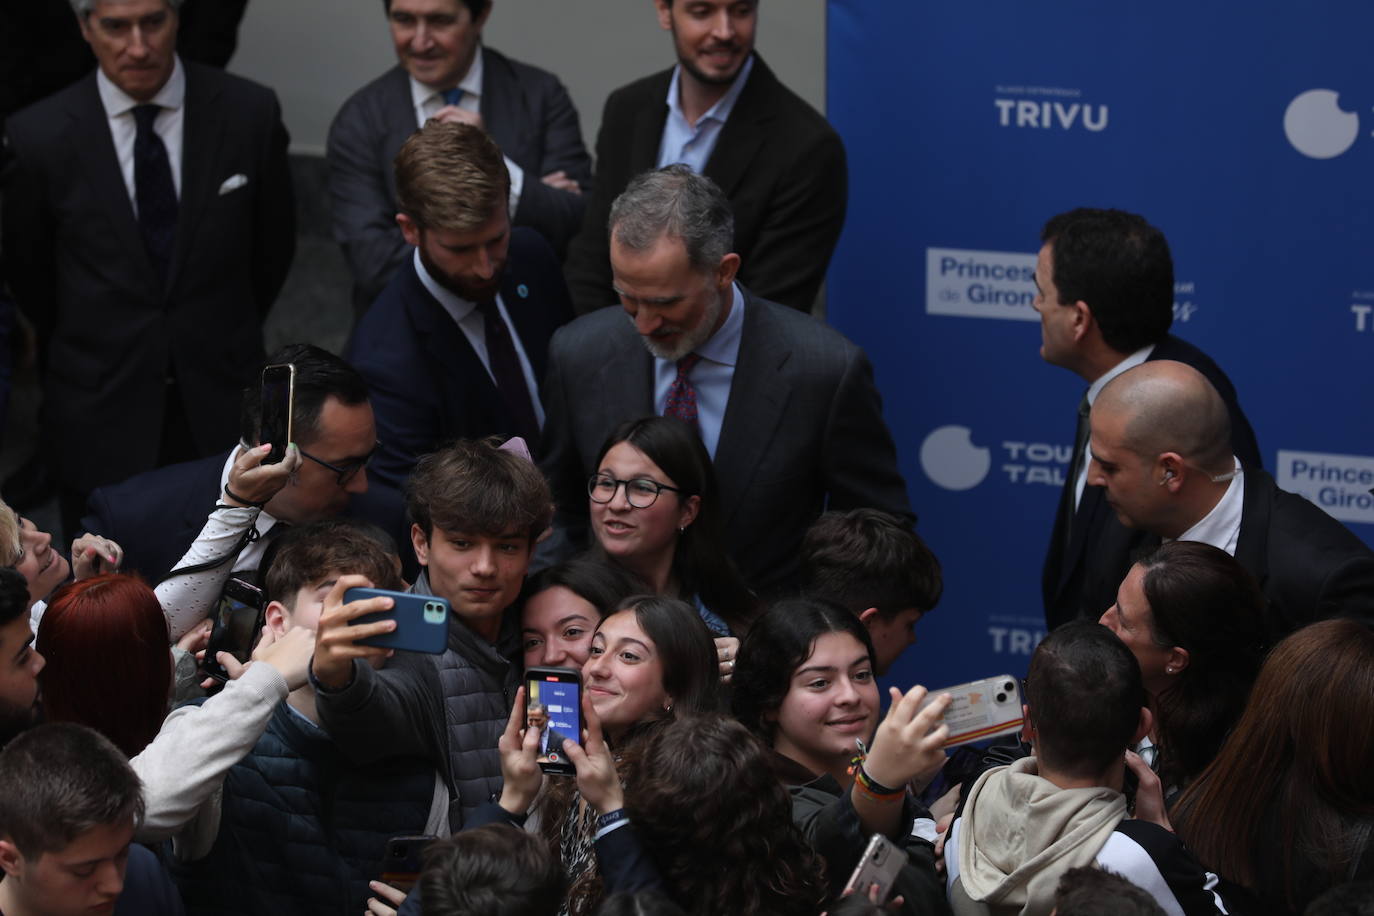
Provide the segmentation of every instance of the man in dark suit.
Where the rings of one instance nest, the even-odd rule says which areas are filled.
[[[162,464],[210,454],[232,436],[239,391],[262,356],[261,324],[283,281],[294,250],[294,207],[286,158],[287,139],[274,94],[263,87],[200,65],[182,63],[175,54],[178,0],[74,0],[84,35],[99,60],[98,72],[9,119],[3,185],[3,246],[10,284],[46,348],[44,445],[57,467],[67,528],[72,529],[92,488]]]
[[[673,34],[678,66],[617,89],[606,102],[597,143],[597,171],[583,226],[570,248],[566,269],[575,306],[580,315],[614,303],[606,221],[613,201],[634,176],[646,170],[680,162],[711,178],[728,196],[735,214],[735,250],[741,255],[740,280],[759,296],[809,312],[842,229],[847,199],[847,175],[843,142],[822,116],[780,82],[753,49],[757,0],[655,0],[661,26]]]
[[[240,445],[213,456],[144,473],[116,485],[96,489],[81,529],[118,541],[124,548],[123,571],[137,571],[155,583],[196,544],[202,561],[238,551],[220,570],[221,581],[232,571],[257,570],[265,549],[278,532],[278,523],[301,524],[345,513],[380,521],[357,511],[357,499],[368,492],[367,463],[377,444],[376,431],[366,386],[359,373],[338,357],[312,345],[290,344],[274,353],[269,363],[290,363],[296,366],[292,418],[295,445],[281,464],[265,465],[260,445],[261,389],[255,385],[245,391],[238,419]],[[407,529],[399,520],[382,526],[390,533],[404,535]],[[257,532],[251,541],[239,542],[250,528]]]
[[[552,73],[512,60],[480,43],[482,29],[491,11],[491,0],[384,0],[399,64],[358,91],[342,106],[331,127],[328,140],[329,185],[333,203],[334,233],[350,264],[355,284],[355,309],[360,313],[367,309],[410,253],[395,222],[397,199],[392,162],[405,140],[431,117],[474,124],[489,131],[503,153],[512,176],[511,213],[515,225],[535,228],[561,254],[581,224],[584,205],[581,193],[590,185],[591,163],[581,137],[578,117],[565,88]]]
[[[543,398],[548,414],[541,465],[552,482],[562,528],[575,536],[586,525],[587,483],[603,441],[620,422],[661,412],[697,426],[717,472],[727,549],[752,585],[768,592],[796,579],[802,534],[824,509],[881,508],[910,525],[914,520],[867,357],[854,343],[813,318],[755,296],[735,282],[742,257],[732,249],[730,202],[711,180],[678,164],[637,177],[612,207],[611,265],[623,309],[600,309],[559,330],[551,344]]]
[[[536,446],[544,419],[537,388],[544,376],[548,343],[555,329],[573,318],[559,263],[546,242],[532,230],[511,228],[507,204],[509,179],[500,149],[485,132],[473,125],[431,122],[408,139],[395,160],[400,229],[413,251],[355,329],[347,356],[367,381],[376,415],[380,442],[373,473],[399,489],[421,456],[452,440],[519,436]]]
[[[1259,622],[1268,644],[1315,620],[1338,616],[1374,617],[1374,552],[1340,523],[1300,496],[1279,489],[1269,473],[1242,464],[1232,450],[1227,405],[1202,373],[1180,362],[1156,359],[1120,374],[1103,389],[1090,411],[1091,451],[1090,483],[1104,488],[1104,500],[1124,525],[1144,533],[1146,550],[1166,539],[1201,541],[1230,553],[1258,580],[1267,601],[1267,619]],[[1104,581],[1100,569],[1094,587],[1104,593],[1120,584]]]
[[[1164,234],[1137,215],[1115,210],[1081,208],[1052,217],[1044,226],[1035,277],[1039,294],[1034,302],[1042,323],[1041,357],[1080,376],[1089,386],[1081,401],[1073,456],[1062,492],[1043,570],[1042,591],[1048,629],[1080,616],[1095,620],[1115,601],[1116,587],[1125,575],[1143,534],[1123,528],[1103,501],[1101,489],[1088,481],[1087,412],[1104,386],[1117,375],[1142,362],[1165,359],[1184,362],[1206,375],[1228,407],[1233,450],[1247,468],[1262,466],[1254,432],[1240,407],[1234,387],[1216,363],[1198,348],[1168,333],[1173,319],[1173,265]],[[1111,583],[1105,590],[1088,588],[1089,580]]]

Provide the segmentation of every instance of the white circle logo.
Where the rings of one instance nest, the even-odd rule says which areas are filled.
[[[1331,89],[1313,89],[1300,94],[1291,101],[1285,112],[1283,126],[1288,140],[1298,152],[1313,159],[1329,159],[1342,155],[1353,145],[1359,133],[1359,117],[1356,113],[1343,111],[1338,104],[1339,94]]]
[[[937,428],[927,435],[920,449],[920,459],[924,472],[934,483],[945,489],[959,491],[970,489],[978,485],[986,478],[991,466],[991,453],[989,449],[976,447],[971,440],[971,429],[965,426],[951,425]]]

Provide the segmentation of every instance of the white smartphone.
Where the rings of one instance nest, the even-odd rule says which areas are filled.
[[[929,692],[922,707],[943,693],[951,694],[952,701],[943,718],[950,731],[945,747],[1021,731],[1023,724],[1022,698],[1017,680],[1008,675],[1001,675]]]
[[[860,861],[846,885],[844,892],[867,896],[871,887],[876,884],[878,888],[878,904],[884,904],[892,894],[894,884],[905,858],[903,851],[880,834],[874,833]]]

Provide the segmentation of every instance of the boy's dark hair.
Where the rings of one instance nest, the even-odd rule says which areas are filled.
[[[804,535],[801,555],[805,595],[842,605],[856,615],[873,606],[887,620],[912,607],[924,613],[934,608],[941,596],[943,587],[941,565],[920,537],[893,516],[877,509],[863,508],[843,512],[834,511],[823,513]]]
[[[421,458],[406,485],[406,500],[409,517],[430,539],[436,527],[450,533],[458,532],[496,536],[515,530],[525,533],[533,541],[548,525],[552,515],[552,495],[546,479],[532,462],[514,452],[499,449],[500,440],[493,437],[481,440],[459,440]]]
[[[1071,868],[1062,875],[1056,889],[1055,908],[1058,916],[1164,916],[1164,910],[1152,896],[1120,875],[1091,865]]]
[[[298,591],[322,581],[332,575],[356,574],[368,577],[378,589],[403,590],[404,584],[396,568],[394,541],[376,526],[350,519],[340,518],[315,522],[304,526],[293,526],[273,543],[274,550],[264,582],[265,599],[278,601],[293,611]]]
[[[424,854],[425,866],[418,883],[424,916],[553,916],[562,906],[567,882],[561,864],[544,842],[534,835],[505,824],[491,824],[431,843]]]
[[[28,615],[30,602],[27,579],[14,567],[0,567],[0,626],[7,624],[19,617]]]
[[[90,728],[72,723],[56,723],[37,726],[12,739],[0,754],[0,838],[10,839],[26,859],[35,860],[46,854],[64,849],[83,834],[96,827],[126,823],[136,828],[142,823],[145,808],[140,781],[121,752],[109,740]]]
[[[1053,281],[1061,300],[1054,305],[1069,305],[1080,300],[1087,303],[1107,345],[1118,352],[1127,354],[1163,339],[1172,324],[1174,275],[1171,254],[1163,233],[1139,215],[1113,209],[1080,208],[1053,216],[1042,229],[1041,242],[1052,243]]]
[[[1094,621],[1076,621],[1064,624],[1047,635],[1033,654],[1026,679],[1029,716],[1036,732],[1035,753],[1041,763],[1072,776],[1090,778],[1101,774],[1114,761],[1120,761],[1134,736],[1145,700],[1140,667],[1132,653],[1111,630]]]
[[[291,363],[295,366],[292,402],[292,432],[294,440],[304,447],[311,443],[318,432],[320,416],[325,402],[331,395],[347,406],[354,406],[368,402],[368,391],[365,380],[350,364],[334,354],[310,344],[289,344],[280,348],[267,359],[263,366]],[[243,442],[251,444],[258,441],[261,412],[261,387],[256,376],[243,393],[240,417],[240,436]]]

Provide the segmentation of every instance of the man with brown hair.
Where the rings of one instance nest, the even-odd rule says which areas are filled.
[[[488,435],[519,436],[536,443],[545,417],[538,397],[550,337],[573,314],[559,263],[543,239],[531,229],[512,229],[507,204],[510,179],[500,149],[479,127],[434,121],[410,137],[395,160],[399,227],[414,250],[355,329],[347,358],[367,380],[377,421],[379,448],[370,470],[384,482],[399,487],[420,455],[457,438],[480,438]]]
[[[489,799],[502,785],[498,745],[522,671],[508,659],[520,657],[519,615],[511,609],[521,589],[535,540],[549,524],[552,506],[548,484],[529,458],[486,441],[460,441],[421,459],[406,489],[412,542],[423,571],[411,591],[446,598],[451,606],[448,647],[437,659],[400,651],[385,669],[377,672],[363,662],[387,652],[355,641],[385,631],[386,624],[349,625],[356,616],[381,609],[374,600],[343,603],[343,590],[364,583],[360,577],[342,577],[325,599],[311,675],[320,719],[336,743],[359,764],[393,756],[416,755],[428,758],[444,776],[449,793],[449,828],[459,830],[465,815]]]

